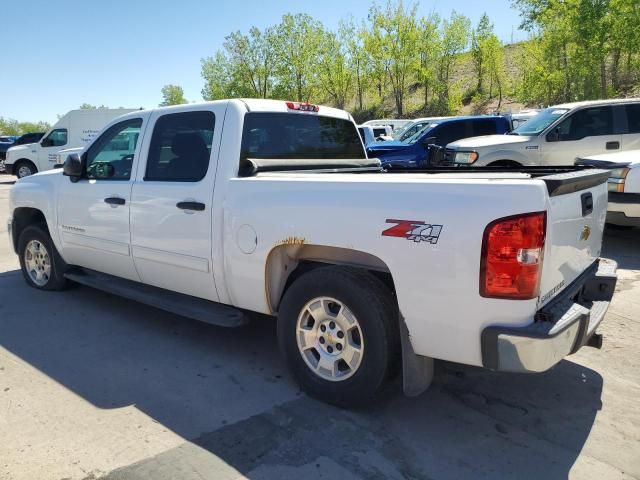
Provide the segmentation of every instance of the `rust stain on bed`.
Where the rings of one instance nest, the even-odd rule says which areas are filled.
[[[291,236],[277,242],[275,246],[288,245],[304,245],[306,240],[302,237],[299,237]]]

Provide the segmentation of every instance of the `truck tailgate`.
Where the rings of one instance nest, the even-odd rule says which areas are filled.
[[[543,306],[561,292],[584,272],[600,255],[607,208],[607,186],[608,170],[587,170],[540,177],[546,183],[549,194],[549,200],[547,212],[547,233],[540,287],[539,307]]]

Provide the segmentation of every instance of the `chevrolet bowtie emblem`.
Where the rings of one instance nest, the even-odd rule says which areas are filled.
[[[580,240],[587,241],[590,236],[591,230],[589,226],[585,225],[582,230],[581,234],[580,235]]]

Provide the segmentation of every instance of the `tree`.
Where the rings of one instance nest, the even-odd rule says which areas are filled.
[[[84,110],[106,109],[108,108],[110,107],[104,105],[96,106],[91,104],[85,103],[84,103],[79,106],[79,109]]]
[[[354,73],[349,62],[347,42],[344,36],[348,33],[342,30],[340,36],[332,32],[326,32],[320,50],[320,58],[319,83],[323,91],[329,96],[336,107],[343,109],[352,92],[354,80]]]
[[[357,27],[353,19],[341,23],[339,29],[341,38],[345,45],[346,53],[349,64],[349,68],[352,70],[355,84],[357,103],[359,110],[363,110],[364,106],[363,98],[364,98],[366,79],[368,73],[367,64],[367,55],[364,48],[365,29],[364,25]]]
[[[375,47],[379,49],[379,53],[382,63],[386,66],[394,97],[397,115],[402,117],[404,113],[404,100],[410,73],[415,70],[415,66],[417,59],[417,46],[419,38],[419,30],[415,19],[418,5],[412,4],[405,10],[402,0],[388,0],[384,10],[374,4],[370,9],[369,18],[371,22]]]
[[[429,102],[429,88],[433,89],[436,77],[436,68],[440,54],[441,48],[441,40],[439,30],[440,19],[437,15],[433,14],[425,18],[420,19],[419,26],[419,43],[418,41],[419,58],[416,74],[417,78],[424,88],[424,109],[427,110]]]
[[[498,91],[498,100],[497,110],[499,111],[501,107],[506,81],[506,76],[504,64],[504,50],[502,45],[498,38],[492,33],[488,38],[484,39],[482,45],[484,60],[486,63],[486,72],[490,81],[489,96],[491,98],[494,84]]]
[[[282,17],[282,22],[273,29],[273,43],[275,63],[276,88],[275,95],[299,101],[311,101],[318,87],[319,59],[321,52],[321,47],[325,32],[321,23],[306,14],[287,14]]]
[[[184,96],[183,88],[177,85],[169,84],[162,87],[161,92],[162,92],[163,100],[158,106],[163,106],[178,105],[188,103]]]
[[[234,66],[233,75],[237,83],[238,89],[246,91],[248,96],[262,98],[269,98],[273,84],[274,59],[275,55],[272,29],[267,29],[264,33],[256,27],[252,27],[247,36],[238,31],[226,37],[224,45],[230,63]]]
[[[480,18],[477,28],[472,32],[471,49],[473,61],[477,78],[477,88],[478,93],[482,93],[483,89],[483,79],[485,74],[486,43],[493,35],[493,26],[485,12]]]
[[[45,132],[51,128],[51,125],[47,122],[42,121],[38,122],[18,122],[17,120],[0,117],[0,135],[5,135],[18,136],[26,133],[35,132]]]
[[[450,103],[451,71],[456,58],[462,53],[469,43],[469,33],[471,29],[471,21],[466,17],[453,11],[449,20],[444,20],[442,24],[442,40],[441,53],[438,71],[439,93],[438,104],[438,109],[439,113],[450,113],[452,110]]]

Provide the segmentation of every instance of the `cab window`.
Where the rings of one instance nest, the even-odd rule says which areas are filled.
[[[86,177],[90,179],[109,180],[126,180],[130,179],[135,151],[142,124],[142,118],[128,120],[115,124],[102,134],[92,145],[87,152],[87,158]]]
[[[610,135],[614,133],[613,114],[613,109],[607,105],[602,107],[587,108],[578,111],[562,122],[556,129],[558,141],[576,141],[588,137]]]
[[[193,111],[162,115],[156,122],[151,140],[144,181],[198,182],[204,178],[208,169],[213,139],[215,123],[215,114],[210,111]]]
[[[68,132],[67,129],[55,129],[45,138],[42,140],[41,145],[43,147],[60,147],[66,145],[67,143]]]

